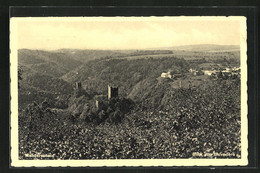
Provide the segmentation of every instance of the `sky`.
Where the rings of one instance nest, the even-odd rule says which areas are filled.
[[[200,44],[238,45],[240,44],[240,22],[237,18],[227,17],[196,17],[198,18],[190,17],[102,17],[60,18],[56,17],[56,18],[19,18],[17,24],[18,49],[26,48],[29,49],[44,49],[51,50],[67,48],[74,49],[143,49],[189,45]]]

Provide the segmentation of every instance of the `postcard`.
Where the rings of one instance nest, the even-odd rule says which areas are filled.
[[[244,166],[248,165],[247,74],[247,43],[246,18],[242,16],[176,16],[154,17],[10,17],[10,77],[11,81],[10,120],[11,142],[10,147],[11,167],[54,167],[149,166]]]

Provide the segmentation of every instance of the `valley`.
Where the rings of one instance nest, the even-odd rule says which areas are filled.
[[[141,50],[85,50],[63,49],[52,51],[21,49],[18,54],[19,66],[22,70],[18,96],[19,102],[19,159],[136,159],[191,158],[241,158],[240,121],[240,57],[239,46],[205,45],[195,46]],[[112,98],[108,97],[108,85],[118,88],[118,95]],[[233,153],[229,156],[220,155],[216,156],[207,155],[207,153]],[[204,153],[200,157],[194,153]],[[40,155],[47,155],[51,157],[40,157]],[[34,155],[39,157],[28,157]],[[165,76],[168,72],[169,77]]]

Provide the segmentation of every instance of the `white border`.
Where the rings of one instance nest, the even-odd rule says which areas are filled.
[[[11,130],[11,166],[16,167],[61,167],[85,167],[89,166],[93,167],[110,166],[227,166],[244,166],[248,164],[248,140],[247,136],[248,132],[248,124],[247,115],[248,111],[247,102],[247,46],[246,41],[247,37],[246,24],[246,17],[240,16],[236,16],[226,17],[222,16],[214,17],[187,17],[181,16],[179,17],[35,17],[11,18],[10,23],[10,46],[11,50],[10,59],[11,89],[11,116],[10,120]],[[212,20],[235,20],[240,21],[240,40],[241,74],[241,159],[130,159],[98,160],[19,160],[18,157],[18,71],[17,73],[18,65],[17,40],[18,36],[17,29],[20,21],[56,21],[54,20],[63,21],[120,21],[124,20],[133,21],[153,21],[160,20],[158,21],[181,20],[203,21]]]

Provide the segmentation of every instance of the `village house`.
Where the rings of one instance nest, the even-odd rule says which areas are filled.
[[[205,73],[200,70],[198,70],[190,68],[189,71],[191,73],[194,75],[203,75]]]
[[[230,73],[231,72],[231,68],[225,68],[225,70],[221,71],[225,73]]]
[[[198,71],[194,71],[193,74],[196,75],[203,75],[205,73],[201,70],[196,70]]]
[[[216,70],[204,70],[203,73],[204,71],[204,75],[208,75],[211,76],[211,75],[216,73]]]
[[[240,67],[233,67],[232,70],[232,72],[240,72]]]
[[[190,68],[189,71],[191,73],[195,72],[196,70],[192,68]]]
[[[170,73],[172,72],[166,72],[168,73],[162,73],[161,76],[163,78],[170,78],[170,79],[174,78],[174,75]]]
[[[219,68],[215,68],[204,70],[203,71],[190,68],[189,71],[191,73],[194,75],[205,75],[212,76],[218,78],[236,78],[240,76],[240,67],[235,67],[231,68],[229,67],[223,68],[225,67],[221,67]],[[202,72],[202,74],[199,73]]]

